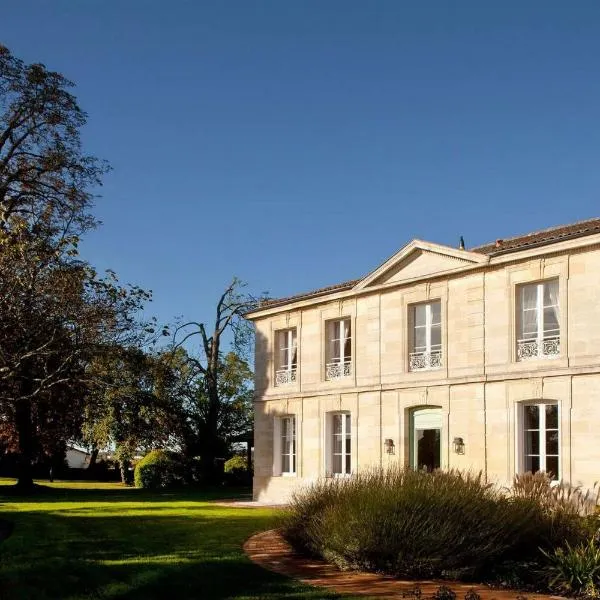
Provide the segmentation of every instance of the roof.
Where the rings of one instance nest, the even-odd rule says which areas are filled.
[[[474,252],[486,254],[491,256],[528,249],[561,241],[585,236],[600,233],[600,218],[594,218],[567,225],[561,225],[506,239],[500,239],[490,243],[469,249]]]
[[[599,217],[564,225],[556,226],[506,239],[502,239],[469,249],[470,252],[494,256],[518,251],[594,234],[600,233],[600,217]],[[283,298],[263,300],[257,310],[281,306],[295,301],[315,298],[337,292],[346,291],[351,289],[364,278],[360,278]]]

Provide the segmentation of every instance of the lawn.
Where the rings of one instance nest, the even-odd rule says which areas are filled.
[[[58,482],[46,485],[42,493],[22,498],[11,495],[9,487],[0,487],[0,517],[16,524],[12,536],[0,544],[0,600],[27,599],[167,599],[172,600],[199,599],[315,599],[340,597],[266,571],[252,564],[243,553],[242,544],[252,533],[271,528],[276,521],[277,509],[232,508],[215,505],[213,499],[225,496],[223,492],[179,492],[149,493],[115,484]]]

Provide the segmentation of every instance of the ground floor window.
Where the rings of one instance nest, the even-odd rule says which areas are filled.
[[[331,439],[331,445],[330,470],[333,476],[349,475],[352,471],[351,450],[351,415],[348,413],[334,413],[330,415],[331,421],[330,431]]]
[[[522,405],[521,431],[522,445],[522,472],[534,472],[543,471],[551,475],[553,480],[558,480],[560,475],[560,442],[559,409],[557,403],[536,403]]]
[[[276,418],[274,432],[274,475],[296,475],[296,418],[292,415],[288,415]]]
[[[412,411],[411,418],[411,468],[419,470],[432,471],[441,467],[441,443],[442,421],[442,412],[440,408],[425,408]]]

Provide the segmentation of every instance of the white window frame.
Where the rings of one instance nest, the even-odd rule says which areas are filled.
[[[327,451],[326,475],[336,478],[347,477],[351,475],[353,467],[352,450],[354,446],[354,441],[352,437],[352,418],[350,412],[339,411],[327,414],[327,425],[326,429],[327,441],[326,447]],[[342,471],[338,473],[334,472],[333,468],[334,462],[334,456],[341,456]],[[341,453],[334,453],[334,437],[338,435],[342,438]],[[340,434],[334,434],[334,422],[336,418],[341,418],[341,422],[342,426]],[[350,451],[346,451],[346,440],[350,438]],[[346,471],[347,459],[349,459],[350,467],[350,471]]]
[[[518,286],[517,307],[517,325],[518,323],[516,358],[519,362],[531,359],[554,359],[560,357],[560,341],[561,337],[560,318],[560,279],[554,278],[534,283],[525,283]],[[544,308],[558,308],[558,328],[555,333],[546,335],[544,324]],[[518,337],[524,336],[523,327],[525,310],[531,311],[535,309],[537,334],[535,338]],[[544,305],[545,286],[551,283],[557,283],[557,304]],[[534,309],[524,309],[524,298],[525,290],[532,287],[536,287],[536,305]],[[531,352],[534,347],[536,352]]]
[[[411,328],[409,356],[409,370],[413,371],[432,370],[441,368],[443,359],[442,336],[442,308],[441,299],[436,299],[428,302],[411,305],[411,317],[409,321]],[[440,343],[434,346],[431,341],[433,325],[438,325],[438,323],[433,324],[432,307],[435,304],[439,304],[439,309],[440,319],[439,323],[440,329]],[[416,344],[416,330],[425,328],[425,346],[418,350]],[[419,306],[425,306],[425,325],[416,325],[416,311]]]
[[[297,333],[297,327],[279,330],[275,332],[275,350],[276,354],[275,365],[275,385],[278,386],[296,383],[297,379],[298,358]],[[280,352],[285,350],[286,359],[282,364],[280,361]],[[294,353],[296,357],[296,361],[294,363]]]
[[[553,482],[557,483],[561,480],[562,472],[562,455],[561,432],[561,406],[559,401],[532,401],[520,403],[518,407],[518,438],[517,457],[518,457],[517,470],[520,473],[526,473],[526,436],[525,421],[525,407],[530,406],[538,406],[538,428],[533,430],[538,432],[539,456],[539,468],[539,472],[547,472],[547,464],[546,435],[547,431],[557,431],[558,435],[558,473],[554,474]],[[546,406],[557,406],[557,423],[558,427],[548,430],[546,427]]]
[[[275,418],[273,434],[273,476],[294,477],[297,475],[297,460],[298,456],[297,447],[297,422],[296,415],[284,415]],[[284,437],[284,421],[291,423],[293,427],[293,432],[292,436]],[[289,456],[290,470],[284,472],[284,456]]]
[[[350,316],[341,318],[329,320],[325,322],[325,380],[334,380],[352,376],[352,324]],[[330,346],[335,346],[335,342],[338,342],[339,351],[339,355],[330,355]],[[349,332],[349,353],[346,355],[346,332]]]

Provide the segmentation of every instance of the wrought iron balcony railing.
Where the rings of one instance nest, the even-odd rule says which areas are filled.
[[[291,384],[297,381],[297,368],[292,368],[290,369],[281,369],[276,371],[275,376],[275,384],[278,386]]]
[[[517,341],[517,360],[521,361],[533,359],[540,359],[555,358],[560,355],[560,336],[552,336],[541,340],[523,339]]]
[[[429,352],[414,352],[409,354],[409,371],[415,371],[430,370],[437,369],[442,367],[442,350],[436,350]]]
[[[335,362],[326,364],[326,380],[332,380],[340,379],[342,378],[351,376],[352,372],[352,361],[346,361],[342,362]]]

